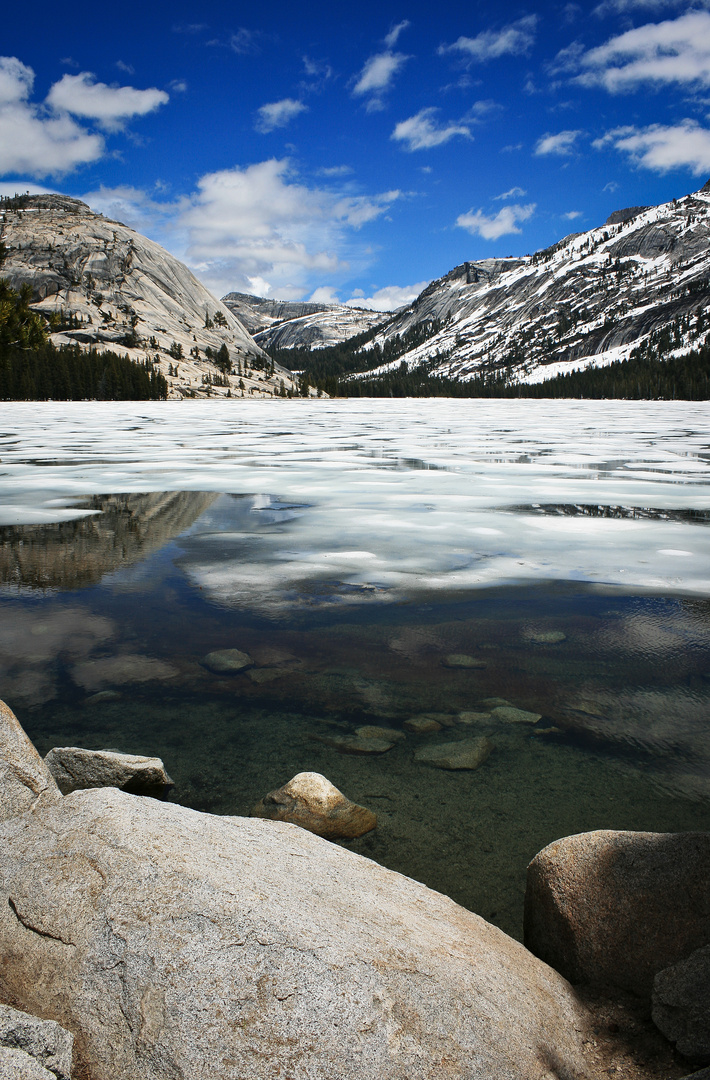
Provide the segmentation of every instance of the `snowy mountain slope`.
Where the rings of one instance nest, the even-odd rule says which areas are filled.
[[[514,381],[538,382],[565,371],[627,358],[638,344],[663,336],[676,353],[690,350],[706,338],[704,309],[710,307],[710,183],[696,193],[653,208],[635,207],[615,212],[603,226],[565,238],[552,247],[530,256],[465,263],[429,285],[411,306],[395,315],[364,349],[395,348],[395,358],[366,373],[367,379],[405,363],[410,370],[425,364],[429,374],[464,380],[484,374],[505,374]]]
[[[0,273],[15,289],[28,282],[32,289],[33,307],[50,319],[53,343],[112,349],[141,362],[150,357],[169,382],[170,397],[241,394],[240,379],[245,393],[267,396],[280,391],[282,379],[287,390],[296,387],[290,372],[278,367],[271,375],[271,362],[231,311],[215,298],[180,261],[158,245],[125,226],[94,213],[84,202],[59,195],[23,196],[0,204],[0,238],[8,251]],[[235,373],[225,377],[205,354],[208,347],[214,355],[225,345]]]
[[[302,348],[317,349],[339,344],[385,321],[393,313],[379,312],[336,304],[322,304],[310,302],[273,300],[234,292],[223,297],[222,301],[241,321],[254,336],[259,345],[268,351]]]

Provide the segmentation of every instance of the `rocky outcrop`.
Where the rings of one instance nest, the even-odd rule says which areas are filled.
[[[466,262],[430,284],[409,307],[395,314],[362,350],[362,371],[369,379],[405,363],[410,370],[426,364],[427,374],[465,380],[474,375],[506,374],[516,381],[537,383],[565,371],[627,358],[638,345],[648,345],[651,335],[668,334],[663,349],[687,352],[704,342],[708,331],[705,318],[697,320],[697,312],[710,305],[710,188],[656,207],[633,207],[614,212],[603,226],[567,236],[547,249],[524,257]],[[371,349],[396,346],[395,356],[377,367]]]
[[[567,837],[544,848],[529,864],[525,902],[524,942],[531,951],[575,983],[610,984],[649,998],[656,974],[689,956],[691,952],[710,944],[710,833],[656,833],[600,831]]]
[[[0,821],[4,821],[35,808],[40,804],[49,803],[61,799],[61,794],[47,766],[33,746],[13,713],[4,702],[0,701]]]
[[[109,750],[91,750],[75,747],[55,747],[45,756],[45,762],[62,794],[66,795],[75,790],[103,787],[115,787],[133,794],[163,799],[173,784],[160,758],[126,754]]]
[[[84,202],[61,196],[24,196],[3,205],[0,238],[8,249],[2,272],[14,288],[30,284],[35,309],[50,318],[55,344],[78,344],[83,348],[97,347],[117,351],[139,362],[157,358],[157,367],[169,382],[170,397],[239,394],[242,387],[248,395],[269,396],[279,392],[282,380],[287,390],[296,386],[290,372],[280,366],[271,374],[271,362],[230,309],[212,296],[183,263],[157,244],[124,225],[92,212]],[[226,387],[214,379],[222,374],[207,357],[208,348],[215,354],[225,346],[234,372]]]
[[[300,301],[284,301],[260,297],[238,292],[231,292],[222,297],[222,303],[229,308],[252,335],[279,323],[317,314],[329,310],[333,306],[328,304]]]
[[[267,794],[253,809],[252,816],[271,820],[289,822],[329,840],[357,838],[374,829],[378,822],[375,814],[345,797],[327,778],[318,773],[304,772],[298,774],[284,786]]]
[[[159,1080],[188,1076],[193,1080],[273,1080],[287,1075],[299,1080],[410,1080],[415,1076],[457,1080],[580,1080],[589,1076],[581,1046],[590,1022],[565,980],[500,931],[431,890],[287,823],[244,819],[223,819],[109,789],[77,792],[0,827],[0,951],[3,956],[2,991],[25,1009],[51,1016],[75,1035],[75,1072],[100,1080]]]
[[[295,349],[318,349],[336,345],[382,324],[388,317],[388,313],[378,312],[338,305],[319,312],[280,322],[255,334],[255,341],[267,351]]]
[[[658,973],[654,979],[652,1000],[653,1004],[652,1015],[654,1023],[685,1057],[702,1064],[710,1064],[710,944],[694,952],[676,964]]]
[[[40,1080],[70,1080],[73,1036],[53,1021],[32,1016],[5,1005],[0,1005],[0,1077],[9,1080],[31,1080],[35,1076]]]

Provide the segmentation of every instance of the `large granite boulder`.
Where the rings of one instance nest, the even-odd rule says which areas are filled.
[[[676,1047],[683,1055],[702,1064],[710,1064],[710,945],[697,950],[676,964],[658,973],[654,980],[652,1000],[652,1018],[657,1027]]]
[[[0,1078],[11,1077],[16,1069],[17,1079],[28,1080],[33,1076],[49,1077],[53,1080],[70,1080],[73,1036],[53,1021],[32,1016],[5,1005],[0,1005]]]
[[[574,983],[608,983],[650,998],[655,974],[710,942],[710,833],[662,833],[599,831],[566,837],[551,844],[536,855],[529,866],[525,902],[524,941],[528,948]]]
[[[252,809],[252,816],[261,818],[292,823],[329,840],[357,838],[374,829],[377,824],[377,817],[372,811],[351,801],[323,775],[315,772],[302,772],[293,777],[288,783],[264,796]]]
[[[45,757],[46,764],[63,795],[82,789],[113,786],[137,795],[164,798],[173,784],[160,758],[129,754],[108,750],[89,750],[77,747],[54,747]]]
[[[0,994],[29,1011],[53,1018],[74,1034],[74,1072],[97,1080],[277,1080],[481,1080],[582,1080],[589,1077],[582,1043],[591,1037],[589,1016],[563,978],[493,926],[438,893],[291,824],[253,819],[220,818],[108,788],[77,791],[0,825]]]
[[[0,701],[0,822],[32,809],[40,803],[62,798],[59,790],[48,768],[28,738],[12,711],[4,702]]]

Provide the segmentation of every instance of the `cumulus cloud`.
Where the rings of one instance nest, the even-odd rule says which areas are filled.
[[[346,303],[347,306],[385,312],[394,311],[413,302],[430,282],[422,281],[409,286],[400,286],[390,285],[377,290],[369,297],[365,297],[359,289]]]
[[[49,113],[28,100],[34,84],[34,71],[13,57],[0,57],[0,168],[3,174],[25,173],[33,177],[41,177],[64,174],[83,164],[97,160],[104,153],[104,140],[100,135],[88,132],[66,114]]]
[[[490,30],[483,31],[473,38],[461,36],[453,44],[440,46],[437,52],[441,55],[449,53],[459,53],[472,62],[485,62],[506,55],[522,55],[528,53],[534,42],[538,17],[534,14],[522,18],[496,31]]]
[[[634,28],[581,55],[578,62],[582,70],[576,81],[585,86],[601,86],[612,93],[633,90],[644,84],[667,85],[672,84],[710,86],[710,14],[706,11],[691,11],[676,19]]]
[[[365,197],[302,184],[287,161],[273,159],[249,166],[223,170],[202,176],[195,194],[180,208],[179,227],[186,234],[185,257],[207,285],[220,294],[234,288],[252,292],[255,279],[268,283],[272,292],[282,297],[301,296],[313,281],[346,272],[350,258],[367,263],[368,254],[352,242],[352,233],[386,212],[401,193],[395,190]]]
[[[518,186],[514,186],[509,190],[494,197],[494,201],[504,201],[513,198],[520,198],[528,194],[525,190]]]
[[[369,96],[368,109],[372,110],[382,108],[382,96],[390,87],[395,77],[409,57],[402,53],[396,53],[389,50],[370,57],[366,62],[352,91],[355,96]]]
[[[336,304],[340,302],[335,289],[331,286],[321,286],[315,290],[308,299],[311,303]]]
[[[550,155],[566,156],[572,153],[574,149],[574,145],[577,139],[582,133],[580,130],[565,130],[555,134],[547,134],[539,139],[535,148],[535,154],[539,156]]]
[[[397,124],[390,139],[404,143],[407,150],[412,151],[432,148],[443,144],[458,136],[472,138],[470,130],[466,125],[454,122],[444,125],[439,124],[435,118],[438,109],[431,107],[421,110],[415,115]]]
[[[275,102],[265,104],[258,109],[255,125],[256,130],[262,133],[268,133],[276,129],[287,126],[294,117],[307,110],[307,106],[301,101],[289,98]]]
[[[610,146],[621,152],[628,154],[635,164],[660,173],[681,167],[689,169],[694,175],[703,175],[710,171],[710,130],[700,126],[695,120],[687,119],[677,125],[671,126],[656,124],[641,128],[630,126],[614,129],[593,143],[595,148],[600,149]]]
[[[92,119],[108,130],[115,130],[123,127],[128,119],[137,116],[142,116],[154,111],[169,100],[168,94],[156,88],[141,90],[129,86],[117,87],[94,81],[95,77],[89,71],[75,75],[65,74],[62,79],[51,87],[45,104],[58,111]]]
[[[522,222],[530,218],[536,209],[536,204],[513,204],[503,207],[495,216],[487,216],[480,210],[463,214],[456,219],[456,225],[465,229],[473,235],[480,235],[483,239],[494,240],[506,234],[519,234],[522,230],[517,226]]]

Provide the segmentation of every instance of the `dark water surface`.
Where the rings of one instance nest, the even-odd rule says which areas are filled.
[[[295,498],[173,491],[76,499],[87,515],[57,524],[11,525],[0,528],[0,695],[14,710],[42,754],[58,744],[160,755],[175,781],[173,800],[216,814],[247,814],[258,799],[300,771],[321,771],[349,797],[378,812],[378,829],[347,846],[447,894],[519,937],[526,864],[539,849],[560,836],[589,829],[710,830],[710,600],[702,597],[557,580],[478,588],[421,589],[391,597],[388,581],[327,572],[327,563],[297,586],[279,575],[280,556],[260,560],[262,539],[277,532],[290,569],[310,553],[289,548],[290,528],[308,504]],[[367,724],[399,729],[413,715],[436,713],[443,729],[430,735],[407,735],[383,754],[349,755],[327,742]],[[444,771],[414,761],[417,747],[488,734],[495,750],[476,771]],[[238,647],[251,655],[255,666],[237,675],[215,675],[200,662],[208,651]],[[494,697],[542,716],[536,724],[513,724],[490,717]],[[524,507],[519,512],[584,517],[592,503],[550,503]],[[271,606],[252,603],[260,576],[280,602]],[[482,667],[447,667],[450,655],[468,655]],[[693,511],[692,529],[706,530],[704,512]]]

